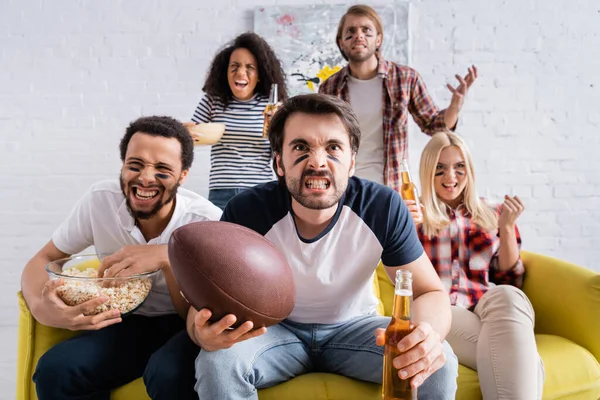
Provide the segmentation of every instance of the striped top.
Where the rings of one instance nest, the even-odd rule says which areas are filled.
[[[264,118],[263,113],[268,101],[266,96],[256,94],[253,98],[243,101],[234,98],[226,107],[222,102],[207,95],[202,98],[195,110],[192,120],[197,123],[215,122],[225,124],[226,128],[221,140],[211,148],[211,162],[209,182],[209,189],[228,189],[254,186],[260,183],[264,183],[275,179],[272,167],[272,156],[268,139],[262,137],[263,125]]]

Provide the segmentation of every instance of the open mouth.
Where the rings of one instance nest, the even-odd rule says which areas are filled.
[[[454,190],[458,185],[458,183],[452,183],[450,184],[442,183],[442,186],[446,189],[450,191]]]
[[[324,190],[325,190],[329,188],[331,183],[328,179],[320,178],[309,178],[305,180],[305,187],[309,189]]]
[[[154,189],[150,189],[146,188],[147,189],[136,187],[132,187],[132,191],[136,199],[142,201],[150,201],[154,199],[159,193],[159,191]]]
[[[244,80],[238,80],[234,81],[234,84],[237,89],[242,90],[248,86],[248,81]]]

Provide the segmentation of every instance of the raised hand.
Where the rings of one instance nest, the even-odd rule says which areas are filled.
[[[455,76],[459,83],[459,84],[456,88],[449,84],[447,84],[447,88],[452,92],[452,98],[450,103],[450,107],[455,109],[458,113],[462,107],[467,94],[469,89],[474,82],[478,76],[477,69],[473,64],[472,66],[468,68],[468,73],[464,78],[457,74]]]
[[[500,229],[514,229],[516,221],[523,211],[524,211],[525,207],[523,203],[518,196],[510,197],[512,196],[505,195],[504,200],[500,209],[500,215],[498,221],[498,225]]]

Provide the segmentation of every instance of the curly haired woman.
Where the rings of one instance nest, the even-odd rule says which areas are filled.
[[[275,179],[271,164],[272,156],[268,139],[263,138],[263,112],[267,104],[272,83],[278,84],[279,102],[284,100],[288,97],[281,63],[272,49],[265,40],[255,33],[244,33],[235,38],[217,53],[212,62],[203,89],[204,95],[195,110],[192,121],[196,123],[218,122],[226,125],[225,131],[220,141],[211,147],[211,163],[209,183],[209,200],[222,209],[233,196],[246,188]]]

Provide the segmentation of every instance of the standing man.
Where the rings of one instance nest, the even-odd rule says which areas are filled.
[[[350,63],[319,86],[319,93],[334,95],[350,103],[357,115],[362,133],[361,150],[356,157],[356,176],[387,185],[398,191],[401,185],[400,169],[402,160],[407,157],[408,140],[407,133],[408,113],[410,113],[423,132],[430,135],[436,132],[454,128],[469,88],[477,77],[477,69],[472,65],[464,79],[456,74],[459,85],[455,88],[448,84],[448,89],[453,93],[450,105],[445,110],[439,110],[430,97],[422,78],[414,69],[384,60],[381,56],[380,50],[383,39],[383,26],[380,18],[372,7],[365,5],[356,5],[349,8],[340,21],[336,36],[336,42],[343,56]]]
[[[289,98],[274,116],[269,129],[269,138],[279,181],[258,185],[235,196],[226,206],[222,220],[248,227],[263,235],[285,255],[293,272],[296,296],[294,309],[287,319],[276,325],[251,331],[252,323],[247,321],[234,330],[227,329],[235,322],[235,316],[229,314],[216,323],[209,323],[210,310],[189,308],[188,331],[192,340],[202,348],[196,362],[196,389],[200,399],[257,400],[257,389],[272,386],[309,372],[326,372],[375,383],[382,382],[383,348],[380,344],[382,330],[390,323],[390,318],[378,315],[376,309],[378,302],[372,288],[375,269],[381,259],[391,277],[401,268],[413,272],[413,314],[415,329],[398,344],[402,354],[393,361],[398,374],[419,389],[419,399],[443,400],[455,398],[458,363],[450,347],[444,340],[451,322],[449,297],[419,242],[410,214],[398,193],[382,185],[353,177],[356,153],[360,143],[360,128],[351,107],[333,96],[310,94]]]
[[[46,245],[28,262],[22,274],[21,284],[23,295],[36,321],[48,326],[85,332],[53,347],[40,358],[33,377],[38,398],[62,400],[74,399],[109,400],[111,390],[143,376],[149,394],[153,399],[196,398],[191,386],[173,384],[184,378],[193,381],[193,369],[182,367],[192,365],[198,350],[188,339],[188,347],[174,347],[171,343],[178,333],[187,337],[183,315],[187,314],[188,304],[181,295],[167,256],[167,244],[173,230],[190,222],[219,219],[221,211],[206,199],[179,186],[185,181],[193,161],[193,142],[186,128],[178,121],[169,117],[142,117],[129,125],[120,143],[120,155],[123,163],[119,179],[96,182],[80,200]],[[139,309],[122,320],[120,310],[110,310],[91,316],[85,315],[110,299],[106,297],[95,298],[76,306],[66,305],[57,294],[57,288],[63,280],[49,280],[45,268],[48,263],[80,252],[93,245],[102,259],[98,274],[105,277],[125,276],[162,269],[148,296]]]

